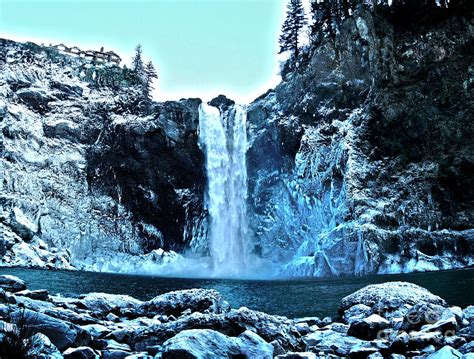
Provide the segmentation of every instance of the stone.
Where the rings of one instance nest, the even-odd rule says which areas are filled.
[[[437,351],[427,356],[427,359],[444,359],[451,358],[455,359],[456,358],[460,359],[463,357],[462,353],[455,349],[449,346],[444,346],[444,347]]]
[[[95,339],[96,339],[104,337],[112,331],[112,330],[101,324],[90,324],[86,325],[82,325],[81,328],[85,330]]]
[[[91,348],[83,346],[75,348],[70,348],[63,352],[64,359],[94,359],[98,357],[98,355],[96,351],[95,351]]]
[[[418,349],[424,348],[429,345],[433,345],[438,348],[443,342],[443,335],[439,332],[409,332],[409,348]]]
[[[414,331],[420,330],[422,326],[435,323],[440,320],[445,309],[441,306],[428,303],[420,303],[422,304],[417,304],[410,308],[406,313],[403,319],[402,328],[403,330],[407,331],[416,330]]]
[[[60,351],[72,346],[76,346],[87,345],[90,340],[90,335],[83,329],[75,325],[49,316],[44,314],[35,312],[28,309],[21,310],[17,309],[11,315],[13,322],[25,321],[32,333],[41,333],[47,336],[51,341]]]
[[[383,316],[388,319],[387,314],[389,317],[391,312],[405,308],[408,310],[407,305],[411,306],[423,304],[432,304],[446,307],[446,302],[441,298],[433,294],[426,289],[414,284],[406,282],[388,282],[388,283],[369,285],[342,299],[339,308],[339,312],[343,317],[346,310],[357,304],[363,304],[371,308],[373,312]]]
[[[463,310],[463,318],[469,321],[470,322],[474,321],[474,306],[472,305],[471,305],[467,307]]]
[[[288,352],[288,353],[280,355],[278,355],[274,358],[279,359],[318,359],[318,358],[315,353],[309,352]]]
[[[29,87],[31,88],[21,89],[16,92],[18,99],[33,110],[41,114],[43,114],[50,110],[49,102],[56,100],[52,95],[48,94],[43,90],[39,88]]]
[[[306,323],[296,323],[295,326],[296,330],[302,335],[305,335],[309,333],[310,332],[310,328],[308,324]]]
[[[35,333],[31,338],[31,345],[27,352],[27,358],[38,359],[62,359],[63,357],[58,349],[51,341],[47,336],[41,333]]]
[[[465,344],[460,347],[459,350],[462,354],[467,354],[473,352],[474,352],[474,341],[472,341],[470,342]]]
[[[35,300],[46,301],[49,297],[49,292],[46,290],[23,290],[16,293],[15,294],[20,296],[24,296]]]
[[[217,314],[211,313],[205,314],[197,312],[187,316],[181,317],[176,320],[149,327],[135,329],[130,337],[130,341],[134,344],[134,349],[140,351],[146,350],[147,347],[161,344],[172,337],[185,330],[196,329],[209,329],[214,330],[218,328],[220,333],[229,336],[234,337],[239,335],[246,330],[250,330],[256,333],[268,343],[278,341],[282,347],[288,350],[298,351],[302,346],[301,338],[292,321],[285,317],[273,316],[243,307],[237,310],[232,310],[227,313]]]
[[[130,296],[126,295],[122,295],[102,293],[90,293],[80,297],[81,303],[89,310],[105,315],[113,311],[120,312],[120,310],[125,310],[130,309],[135,310],[144,303]]]
[[[163,315],[171,315],[178,316],[185,311],[189,309],[193,312],[199,312],[204,313],[208,312],[218,314],[228,311],[229,307],[228,305],[217,291],[208,289],[191,289],[185,290],[171,292],[157,296],[151,300],[144,303],[140,306],[141,313],[148,316]]]
[[[129,352],[122,350],[112,349],[108,349],[101,352],[101,354],[103,359],[123,359],[130,355],[130,352]]]
[[[377,338],[379,333],[385,329],[389,327],[390,324],[387,320],[376,314],[372,314],[372,315],[366,318],[357,320],[352,323],[349,328],[347,334],[361,339],[368,340],[372,340]]]
[[[350,324],[355,321],[360,319],[364,319],[372,314],[372,310],[369,306],[362,304],[357,304],[353,306],[352,306],[346,310],[344,312],[343,318],[345,323]]]
[[[451,336],[445,337],[445,344],[450,346],[454,348],[458,348],[465,344],[466,344],[466,339],[462,337],[455,335]]]
[[[193,358],[218,357],[226,358],[239,355],[245,357],[254,358],[273,358],[273,346],[267,343],[254,332],[246,331],[234,339],[216,331],[207,329],[199,330],[185,330],[165,342],[162,347],[162,359],[168,358],[185,357]]]
[[[105,319],[112,322],[116,322],[120,321],[120,318],[116,315],[112,313],[109,313],[106,317]]]
[[[367,348],[372,347],[371,343],[357,338],[329,330],[319,331],[306,335],[303,339],[307,349],[311,349],[313,351],[333,352],[338,355],[343,356],[348,356],[351,350],[355,348]]]
[[[26,285],[25,282],[17,277],[10,275],[0,275],[0,288],[10,292],[18,292],[26,289]]]

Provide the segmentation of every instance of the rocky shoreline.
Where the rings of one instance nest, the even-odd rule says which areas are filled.
[[[181,290],[160,295],[148,301],[141,301],[127,295],[91,293],[74,298],[52,295],[45,290],[28,290],[25,282],[15,276],[3,275],[0,279],[0,357],[5,358],[177,358],[333,358],[341,357],[360,358],[401,358],[408,357],[431,358],[474,358],[474,305],[464,308],[449,306],[445,300],[416,285],[405,282],[390,282],[367,286],[341,300],[338,313],[331,318],[310,317],[293,319],[270,315],[243,307],[238,309],[232,308],[217,291],[208,289]]]

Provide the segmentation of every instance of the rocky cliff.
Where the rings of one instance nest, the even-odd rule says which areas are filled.
[[[248,105],[248,130],[247,175],[249,182],[249,238],[254,254],[279,267],[280,276],[312,276],[421,271],[471,266],[474,262],[473,195],[473,55],[474,23],[471,10],[459,14],[439,9],[427,14],[395,13],[390,7],[360,8],[342,22],[337,34],[324,36],[305,48],[298,63],[282,68],[283,83]],[[126,69],[92,63],[31,44],[0,40],[1,193],[0,198],[2,239],[0,245],[3,265],[30,265],[43,267],[162,273],[155,265],[183,259],[178,253],[193,252],[199,256],[207,256],[207,213],[203,202],[206,180],[204,155],[198,144],[199,98],[143,106],[138,89],[129,81]],[[222,95],[209,103],[223,111],[235,103]]]
[[[286,275],[314,276],[443,269],[472,265],[474,249],[473,210],[473,164],[474,157],[472,121],[474,113],[473,84],[474,80],[473,55],[474,24],[472,14],[467,10],[464,16],[439,13],[418,22],[417,27],[385,9],[360,9],[342,23],[339,33],[334,37],[326,36],[306,50],[301,62],[286,74],[281,84],[251,104],[248,114],[251,130],[251,145],[248,162],[256,246],[263,256],[286,263],[280,271]]]
[[[29,265],[60,268],[78,267],[99,270],[132,270],[140,262],[159,263],[188,246],[201,216],[204,181],[203,155],[197,145],[198,110],[200,99],[152,104],[146,112],[141,108],[139,90],[135,87],[126,85],[114,86],[102,83],[112,75],[122,80],[122,70],[116,66],[95,64],[28,43],[24,44],[0,40],[0,98],[2,189],[0,200],[2,239],[0,247],[3,265]]]

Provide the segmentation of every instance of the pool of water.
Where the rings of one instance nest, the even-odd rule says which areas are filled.
[[[193,288],[212,288],[220,292],[234,309],[242,306],[272,314],[284,315],[290,317],[315,316],[336,316],[339,301],[345,296],[369,284],[391,281],[405,281],[417,284],[444,298],[449,304],[464,307],[474,303],[474,269],[435,272],[372,276],[310,279],[300,280],[276,280],[269,281],[255,280],[193,279],[173,278],[74,271],[54,271],[20,268],[0,268],[0,274],[11,274],[21,278],[27,282],[29,289],[48,289],[50,293],[71,296],[93,292],[103,292],[117,294],[127,294],[142,300],[148,300],[157,295],[170,291]]]

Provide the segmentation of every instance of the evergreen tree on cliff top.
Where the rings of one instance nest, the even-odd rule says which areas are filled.
[[[296,59],[299,54],[299,39],[307,22],[303,6],[301,0],[290,0],[287,7],[287,13],[285,21],[282,28],[282,33],[279,40],[280,46],[280,53],[289,51]]]
[[[152,61],[150,61],[146,64],[145,69],[145,76],[144,93],[146,97],[150,102],[151,100],[151,93],[153,89],[153,88],[152,84],[154,80],[158,78],[158,76]]]
[[[135,54],[132,60],[132,65],[131,70],[135,73],[140,83],[141,81],[142,84],[145,79],[145,68],[142,55],[142,47],[140,44],[136,46],[135,50]]]

